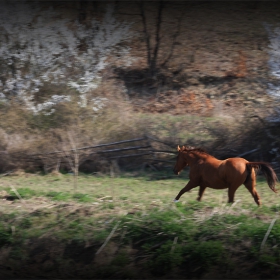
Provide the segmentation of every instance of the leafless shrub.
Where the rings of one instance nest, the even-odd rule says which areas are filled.
[[[94,111],[91,103],[81,107],[78,103],[80,100],[79,96],[74,95],[70,102],[63,102],[58,105],[55,112],[51,115],[38,114],[34,115],[16,103],[5,105],[0,109],[0,149],[10,157],[9,162],[17,165],[13,168],[20,168],[32,170],[41,169],[47,172],[63,168],[71,171],[71,163],[76,162],[73,158],[69,161],[70,154],[68,154],[68,159],[66,159],[66,151],[73,150],[73,142],[76,147],[92,146],[101,143],[111,142],[138,137],[145,133],[146,124],[137,118],[133,112],[132,106],[125,100],[122,87],[113,82],[107,81],[96,90],[90,93],[87,99],[100,100],[99,98],[107,99],[104,105],[100,106]],[[97,155],[91,155],[90,152],[82,151],[79,156],[79,165],[100,160]],[[5,170],[8,165],[7,159],[2,165],[1,170]],[[59,153],[54,155],[48,154],[57,151],[65,151],[64,154]],[[100,169],[104,169],[108,164],[99,164]],[[69,132],[76,141],[69,141]],[[33,154],[41,154],[34,160]]]
[[[280,166],[280,161],[279,140],[278,136],[280,132],[280,128],[278,124],[267,121],[256,116],[251,116],[239,119],[235,122],[231,122],[231,125],[220,123],[208,128],[210,133],[212,134],[215,139],[209,147],[213,154],[221,158],[240,156],[244,157],[249,160],[260,160],[272,163],[275,167]]]

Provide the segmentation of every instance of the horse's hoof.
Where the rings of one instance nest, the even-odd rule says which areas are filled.
[[[175,199],[173,201],[176,203],[180,201]]]

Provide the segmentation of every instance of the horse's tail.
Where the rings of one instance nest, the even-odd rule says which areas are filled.
[[[270,189],[276,193],[277,191],[275,187],[276,183],[278,180],[277,176],[273,169],[268,163],[262,162],[249,162],[245,165],[247,166],[248,174],[247,178],[251,175],[251,169],[253,168],[259,170],[263,173],[270,188]],[[245,180],[247,181],[247,179]]]

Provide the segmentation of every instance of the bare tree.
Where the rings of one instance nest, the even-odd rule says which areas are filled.
[[[151,75],[154,76],[156,69],[157,65],[158,53],[161,41],[160,30],[161,32],[162,18],[162,13],[164,6],[164,4],[162,0],[158,3],[158,8],[156,22],[156,30],[154,35],[155,39],[155,44],[156,45],[152,46],[152,35],[148,29],[146,13],[144,5],[144,1],[140,1],[140,9],[143,26],[143,30],[145,38],[147,51],[147,62],[150,72]]]
[[[163,31],[162,26],[164,22],[163,17],[163,12],[165,8],[166,10],[167,3],[161,0],[157,3],[156,19],[154,28],[154,32],[152,32],[153,27],[148,24],[147,12],[146,3],[143,1],[140,2],[140,14],[143,26],[143,31],[147,52],[147,64],[149,69],[150,75],[154,77],[156,73],[157,69],[159,65],[159,52],[163,44]],[[177,25],[175,29],[173,34],[171,34],[171,45],[169,51],[166,56],[164,60],[160,65],[161,68],[166,65],[170,60],[174,52],[175,47],[177,38],[180,34],[181,28],[181,23],[183,18],[184,12],[183,8],[182,11],[177,19]]]
[[[153,47],[151,40],[152,40],[152,36],[150,33],[148,29],[147,18],[146,14],[144,1],[140,1],[140,14],[142,19],[143,27],[143,31],[146,43],[147,51],[147,61],[150,72],[151,75],[154,76],[156,69],[157,66],[158,52],[160,45],[161,42],[160,31],[162,23],[162,13],[164,5],[163,1],[161,0],[158,4],[158,8],[156,22],[156,28],[154,36],[155,38],[155,44]]]

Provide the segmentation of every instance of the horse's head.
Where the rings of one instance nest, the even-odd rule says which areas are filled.
[[[186,165],[187,167],[187,162],[184,156],[183,150],[184,151],[187,149],[183,146],[181,149],[178,145],[177,151],[178,149],[178,154],[176,163],[173,170],[174,174],[179,175],[179,174]]]

